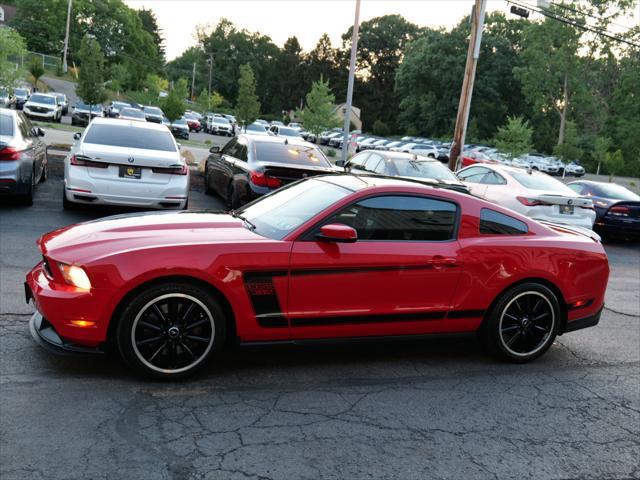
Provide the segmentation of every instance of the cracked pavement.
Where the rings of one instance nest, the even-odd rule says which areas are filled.
[[[142,381],[117,360],[56,357],[46,353],[31,340],[26,323],[34,307],[23,303],[22,283],[24,274],[39,258],[34,242],[38,235],[64,224],[96,217],[94,211],[62,212],[60,202],[60,180],[55,178],[38,189],[35,207],[0,206],[0,479],[15,479],[349,479],[384,478],[421,479],[637,479],[640,475],[640,247],[623,243],[606,246],[612,269],[605,311],[599,326],[561,336],[547,354],[529,365],[510,365],[493,360],[472,340],[433,341],[305,347],[250,347],[225,353],[193,380],[176,383]],[[217,200],[194,192],[191,208],[219,207]]]

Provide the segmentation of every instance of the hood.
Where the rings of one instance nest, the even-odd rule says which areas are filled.
[[[43,235],[38,241],[41,252],[56,261],[82,265],[119,253],[170,246],[208,245],[232,243],[269,241],[247,229],[241,220],[222,213],[202,212],[188,212],[148,212],[113,216],[102,219],[69,226]]]

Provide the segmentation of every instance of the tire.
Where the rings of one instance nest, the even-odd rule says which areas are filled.
[[[34,182],[35,172],[32,172],[32,174],[29,181],[29,189],[27,193],[22,195],[20,199],[22,204],[23,205],[28,206],[32,206],[33,204],[34,190]]]
[[[240,200],[238,196],[237,191],[233,185],[234,184],[230,184],[228,189],[228,193],[226,201],[227,205],[230,210],[235,210],[241,206]]]
[[[226,334],[226,318],[223,310],[215,298],[204,287],[186,282],[168,282],[151,286],[139,293],[129,301],[119,318],[117,330],[117,342],[120,353],[125,361],[145,376],[167,380],[180,379],[191,375],[204,366],[214,353],[218,352],[223,346]]]
[[[214,193],[210,186],[208,170],[208,166],[205,162],[204,175],[204,182],[205,194],[207,195],[211,195]]]
[[[67,199],[64,184],[63,186],[62,193],[63,193],[62,197],[63,209],[66,210],[71,210],[75,208],[75,204]]]
[[[40,177],[39,179],[39,183],[45,183],[48,178],[48,159],[45,159],[42,172]]]
[[[532,282],[518,285],[505,292],[499,299],[489,313],[481,330],[481,338],[486,348],[501,359],[516,363],[523,363],[534,360],[544,353],[552,344],[557,334],[561,318],[561,311],[559,301],[553,291],[541,284]]]

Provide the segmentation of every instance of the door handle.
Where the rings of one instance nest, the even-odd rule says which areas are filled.
[[[459,266],[459,263],[456,257],[445,257],[440,255],[436,255],[431,257],[428,263],[434,266],[434,268],[442,268]]]

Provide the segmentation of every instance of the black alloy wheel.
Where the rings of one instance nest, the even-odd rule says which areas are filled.
[[[506,292],[493,308],[482,330],[482,334],[485,345],[493,352],[503,358],[511,361],[520,363],[532,360],[543,354],[552,344],[557,334],[560,320],[560,309],[558,300],[553,292],[546,286],[535,283],[527,283],[518,286]]]
[[[218,304],[204,288],[194,284],[178,282],[174,283],[160,284],[150,288],[135,298],[123,312],[118,327],[118,345],[121,353],[127,362],[149,376],[167,379],[179,378],[190,375],[203,366],[211,355],[220,348],[224,340],[226,330],[224,313]]]

